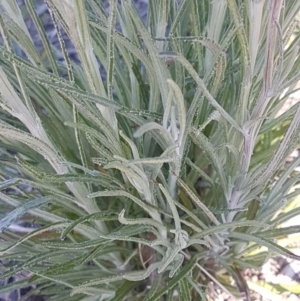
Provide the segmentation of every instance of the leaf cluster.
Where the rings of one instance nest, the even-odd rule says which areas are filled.
[[[300,76],[299,27],[297,21],[300,5],[299,1],[186,0],[180,1],[149,0],[146,25],[131,0],[111,0],[108,12],[98,0],[46,0],[57,34],[61,49],[55,49],[49,41],[33,0],[26,0],[25,13],[20,10],[15,0],[0,1],[0,26],[2,41],[0,48],[0,202],[1,258],[3,265],[2,280],[22,271],[27,271],[36,289],[29,293],[50,296],[55,300],[207,300],[205,289],[210,280],[233,297],[242,296],[250,301],[249,290],[240,273],[246,267],[260,267],[266,259],[276,253],[299,260],[299,256],[277,243],[278,238],[299,232],[299,226],[279,227],[300,212],[298,193],[299,174],[296,170],[300,162],[300,157],[287,164],[287,157],[300,145],[300,107],[297,103],[282,115],[277,115],[289,95],[294,91]],[[24,15],[31,17],[43,45],[43,54],[39,53],[26,26]],[[69,37],[78,55],[79,63],[70,59],[62,32]],[[1,292],[25,286],[23,281],[1,288]],[[64,58],[63,62],[57,61],[57,52]],[[99,65],[105,69],[105,76],[99,71]],[[232,277],[237,288],[231,286]]]

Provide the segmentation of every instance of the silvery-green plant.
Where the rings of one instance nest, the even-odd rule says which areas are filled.
[[[298,232],[299,226],[279,227],[286,221],[300,213],[297,185],[300,177],[295,168],[300,164],[300,157],[287,164],[287,157],[300,143],[300,108],[297,103],[282,115],[278,114],[300,77],[299,26],[297,19],[300,7],[299,0],[215,0],[149,0],[147,20],[145,25],[131,0],[111,1],[108,13],[97,0],[46,0],[62,49],[53,49],[35,9],[33,0],[26,0],[26,12],[34,23],[43,44],[43,53],[38,52],[27,28],[22,13],[15,0],[0,0],[0,25],[2,40],[0,48],[0,108],[1,242],[2,280],[26,270],[29,277],[0,288],[1,293],[34,284],[36,288],[29,293],[47,296],[52,300],[207,300],[206,285],[210,281],[236,299],[250,300],[250,292],[240,272],[245,268],[258,268],[272,255],[279,254],[299,260],[299,256],[277,243],[277,238]],[[77,52],[80,63],[71,61],[61,35],[65,30]],[[64,58],[63,63],[57,60],[58,51]],[[99,72],[101,65],[105,70],[105,76]],[[26,220],[31,226],[23,226]]]

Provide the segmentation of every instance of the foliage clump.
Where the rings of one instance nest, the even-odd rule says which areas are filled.
[[[206,286],[210,280],[235,298],[250,300],[249,288],[240,273],[245,267],[258,268],[275,253],[299,260],[299,256],[278,243],[278,238],[300,231],[298,226],[280,228],[281,224],[300,213],[297,185],[300,177],[296,170],[300,157],[286,165],[288,155],[299,146],[300,108],[298,103],[278,117],[278,113],[300,78],[299,26],[297,18],[300,1],[233,0],[203,1],[192,0],[174,1],[151,0],[149,4],[146,25],[141,19],[132,2],[111,0],[109,12],[96,0],[46,0],[56,29],[64,62],[57,61],[57,50],[50,44],[35,10],[33,0],[26,0],[26,10],[34,23],[43,44],[43,53],[38,52],[28,31],[21,11],[14,0],[0,1],[0,28],[3,41],[0,47],[0,143],[1,257],[4,263],[3,279],[25,270],[32,275],[29,281],[35,284],[37,293],[58,300],[206,300]],[[66,32],[78,54],[79,63],[70,60],[61,31]],[[26,218],[40,226],[35,229],[23,227],[28,233],[21,233],[12,226]],[[22,280],[5,287],[1,291],[23,287],[27,284]],[[106,77],[101,76],[100,65],[105,69]]]

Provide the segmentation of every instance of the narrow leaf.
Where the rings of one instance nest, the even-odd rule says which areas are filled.
[[[41,197],[25,203],[21,206],[12,211],[4,218],[0,221],[0,232],[1,232],[12,224],[23,215],[33,209],[35,209],[51,201],[52,197]]]

